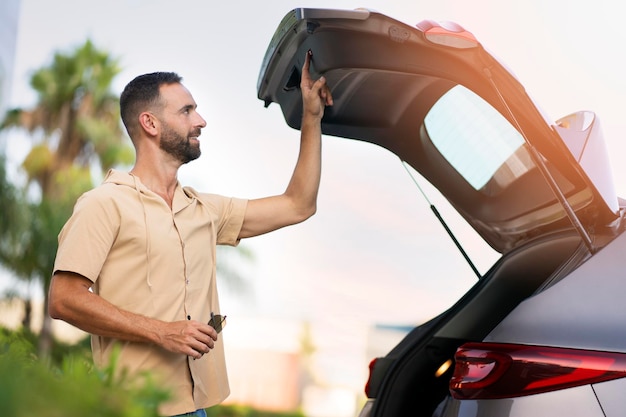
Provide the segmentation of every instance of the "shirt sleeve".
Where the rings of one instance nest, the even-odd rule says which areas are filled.
[[[229,198],[224,200],[222,215],[217,225],[217,244],[237,246],[240,240],[239,236],[243,223],[248,200],[233,198]]]
[[[190,193],[202,203],[211,213],[216,229],[216,243],[222,245],[237,246],[240,240],[239,236],[243,223],[247,206],[248,200],[239,198],[227,197],[215,194],[203,193],[199,193],[190,187],[185,187],[186,192]]]
[[[112,246],[119,229],[120,221],[119,213],[112,199],[92,192],[88,192],[79,198],[74,208],[73,214],[63,227],[58,237],[58,249],[54,266],[53,273],[63,271],[76,273],[96,283],[103,265]]]

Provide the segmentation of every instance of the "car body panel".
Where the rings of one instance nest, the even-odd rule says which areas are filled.
[[[569,271],[567,261],[573,259],[586,259],[588,253],[577,234],[570,230],[542,237],[508,253],[501,259],[460,299],[449,309],[430,321],[416,328],[385,357],[383,375],[375,376],[382,381],[377,384],[377,390],[369,394],[377,399],[372,405],[372,416],[399,416],[410,415],[417,407],[421,411],[419,415],[429,416],[448,393],[448,383],[452,369],[437,378],[436,372],[443,363],[453,357],[458,346],[465,342],[481,340],[517,305],[551,277],[559,277],[559,272],[566,275]]]
[[[326,110],[322,123],[323,134],[375,143],[391,151],[407,162],[436,187],[496,251],[504,253],[543,233],[569,226],[572,219],[562,207],[562,202],[554,193],[556,187],[562,191],[585,228],[591,229],[606,225],[617,218],[615,204],[607,204],[556,131],[532,101],[516,78],[476,41],[462,47],[435,44],[427,34],[437,26],[427,21],[413,27],[379,13],[364,10],[344,11],[317,9],[294,9],[285,16],[269,46],[261,68],[258,83],[258,97],[268,105],[274,101],[279,104],[288,125],[299,130],[302,110],[299,87],[300,73],[306,51],[313,51],[312,72],[314,77],[324,76],[332,90],[335,104]],[[424,122],[432,106],[456,86],[462,86],[489,104],[527,144],[523,157],[528,160],[529,171],[503,189],[492,190],[490,183],[476,191],[432,142]],[[455,27],[451,34],[472,38],[461,28]],[[484,155],[489,155],[490,149],[479,150],[476,145],[468,144]],[[545,176],[552,178],[556,185],[552,188]]]
[[[533,344],[621,352],[626,352],[626,332],[615,331],[626,323],[626,303],[624,303],[624,255],[626,251],[626,234],[622,234],[611,243],[567,276],[555,282],[547,282],[544,289],[533,296],[525,300],[494,328],[485,339],[486,342]]]
[[[604,417],[621,417],[624,415],[626,408],[626,398],[624,394],[626,391],[626,378],[624,378],[592,385],[597,398],[602,407],[604,413]]]
[[[458,400],[450,399],[445,402],[440,410],[433,416],[440,417],[544,417],[560,416],[575,417],[603,417],[603,412],[591,386],[587,385],[570,389],[524,397],[499,400]]]

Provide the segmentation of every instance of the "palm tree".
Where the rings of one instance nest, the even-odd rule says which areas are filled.
[[[93,186],[91,171],[96,167],[105,172],[113,166],[131,164],[134,153],[125,138],[119,119],[119,99],[111,91],[111,83],[120,70],[117,59],[96,48],[88,39],[84,44],[68,54],[57,52],[51,64],[35,71],[30,80],[31,87],[36,91],[38,100],[33,109],[13,109],[8,112],[0,129],[16,128],[28,132],[32,141],[32,148],[22,163],[28,181],[22,186],[28,193],[5,187],[8,191],[0,200],[12,201],[18,215],[14,221],[4,216],[0,228],[0,262],[20,278],[42,282],[44,293],[44,311],[47,311],[47,296],[57,245],[56,236],[70,214],[73,203],[80,194]],[[45,313],[40,338],[40,352],[45,355],[51,346],[50,319]],[[6,176],[1,178],[6,184]]]

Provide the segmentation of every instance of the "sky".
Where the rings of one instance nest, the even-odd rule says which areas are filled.
[[[284,14],[296,7],[351,9],[365,6],[412,25],[426,19],[456,22],[468,30],[493,54],[513,71],[533,98],[552,120],[580,110],[594,110],[602,122],[619,195],[626,195],[626,168],[619,157],[626,151],[623,100],[626,96],[625,61],[622,56],[626,37],[613,1],[541,0],[510,1],[492,0],[381,1],[312,0],[228,1],[109,0],[100,2],[75,0],[22,0],[21,13],[11,106],[30,106],[36,99],[27,84],[31,71],[50,63],[53,51],[69,51],[89,38],[98,46],[118,57],[123,70],[113,84],[118,93],[135,75],[158,70],[175,71],[182,75],[208,124],[202,133],[202,157],[180,170],[179,180],[200,190],[251,199],[281,193],[288,183],[297,155],[299,132],[287,127],[276,103],[266,109],[256,95],[256,84],[260,65],[268,43]],[[247,276],[246,289],[221,286],[222,308],[231,317],[266,317],[273,320],[309,320],[346,337],[317,338],[317,343],[328,350],[362,348],[352,344],[350,335],[373,323],[410,325],[420,323],[451,306],[477,279],[455,248],[395,155],[373,145],[330,137],[323,137],[323,170],[317,214],[305,223],[242,242],[254,255],[255,261],[238,266]],[[482,273],[495,258],[440,201],[439,195],[422,180],[420,184],[453,228]],[[267,347],[279,344],[281,327],[267,329],[264,337],[252,342]],[[18,156],[19,146],[11,145]],[[237,262],[232,253],[228,259]]]

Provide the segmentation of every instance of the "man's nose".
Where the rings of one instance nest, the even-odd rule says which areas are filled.
[[[197,120],[197,125],[202,128],[206,127],[207,124],[204,118],[198,113],[197,112],[198,122]]]

